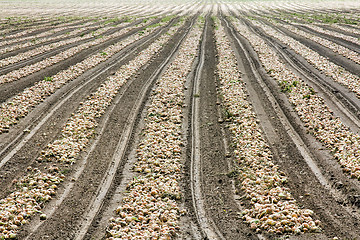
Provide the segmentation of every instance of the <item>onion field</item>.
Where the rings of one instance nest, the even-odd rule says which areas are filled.
[[[16,239],[37,240],[53,239],[72,240],[160,239],[244,240],[253,239],[360,239],[360,2],[347,0],[282,1],[278,0],[178,1],[79,0],[75,1],[15,0],[0,2],[0,240]]]

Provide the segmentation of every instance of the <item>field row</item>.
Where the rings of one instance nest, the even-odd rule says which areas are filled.
[[[240,4],[205,5],[184,3],[166,15],[157,14],[138,16],[124,15],[115,18],[83,17],[68,17],[8,18],[0,21],[0,50],[3,54],[0,60],[0,199],[0,239],[88,239],[273,239],[291,236],[295,239],[357,238],[360,234],[360,198],[360,134],[360,51],[358,18],[354,10],[341,15],[341,11],[306,13],[307,5],[298,4],[301,11],[293,13],[274,5],[275,12],[258,9],[243,12]],[[124,12],[141,11],[144,7],[123,7]],[[180,16],[171,13],[186,11],[197,13]]]

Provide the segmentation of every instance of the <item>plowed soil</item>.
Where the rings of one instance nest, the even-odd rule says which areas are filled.
[[[253,33],[264,39],[286,65],[315,91],[350,130],[355,133],[360,134],[360,98],[345,86],[335,82],[290,48],[254,25],[256,19],[270,26],[276,26],[262,17],[264,13],[252,6],[253,11],[239,10],[239,6],[211,2],[211,7],[189,5],[179,6],[173,10],[168,7],[150,9],[151,13],[131,22],[127,26],[133,26],[147,20],[146,26],[137,28],[123,35],[82,51],[72,57],[13,82],[0,84],[0,104],[8,103],[16,95],[38,82],[84,60],[91,55],[141,32],[150,25],[159,28],[147,36],[143,37],[75,79],[67,83],[29,111],[27,115],[0,135],[0,199],[5,199],[14,191],[16,180],[24,177],[29,166],[43,170],[49,169],[53,163],[37,161],[45,147],[61,136],[63,127],[85,100],[122,66],[128,63],[168,31],[171,26],[181,23],[180,11],[187,17],[184,24],[156,55],[122,86],[111,104],[101,116],[95,129],[95,135],[77,157],[74,164],[60,163],[65,177],[52,199],[41,204],[41,212],[34,214],[28,224],[19,224],[16,239],[105,239],[109,230],[109,218],[117,216],[114,212],[126,194],[128,181],[141,175],[131,170],[136,159],[136,152],[152,92],[157,87],[155,83],[174,60],[181,46],[200,15],[204,22],[203,33],[195,61],[187,78],[183,110],[182,129],[183,135],[181,177],[180,181],[181,199],[177,199],[178,206],[186,210],[186,214],[179,215],[179,227],[173,239],[360,239],[360,181],[344,172],[332,153],[310,134],[279,85],[266,71],[249,41],[236,30],[228,15],[249,27]],[[284,233],[280,235],[254,230],[241,217],[244,209],[251,208],[251,199],[245,197],[240,178],[241,170],[236,160],[229,127],[232,120],[226,113],[217,70],[219,58],[215,42],[215,18],[223,25],[236,57],[237,66],[246,87],[247,95],[273,156],[273,161],[286,176],[288,180],[286,186],[300,207],[313,210],[313,218],[321,221],[321,232]],[[319,44],[290,32],[284,28],[278,27],[284,34],[295,39],[360,78],[360,65]],[[92,39],[88,39],[64,46],[0,69],[1,75],[42,60]],[[101,10],[110,16],[120,12],[125,17],[146,10],[144,6],[116,7],[108,9],[79,9],[76,14],[88,15],[94,13],[101,16]],[[38,30],[26,36],[48,31],[57,24],[42,29],[41,25],[55,20],[38,18],[30,23],[16,24],[10,23],[5,26],[15,28],[7,34],[14,34],[24,31],[19,26]],[[305,26],[301,29],[359,53],[359,45],[340,38],[312,31]],[[288,15],[287,20],[307,24],[317,24],[320,20],[310,23],[291,16],[280,5],[276,14],[266,14],[269,18],[287,24],[283,17]],[[0,59],[4,59],[40,46],[35,45],[28,48],[6,53]],[[339,30],[330,24],[325,28],[358,38],[357,34]],[[6,239],[1,227],[6,225],[6,218],[0,219],[0,239]],[[318,9],[324,15],[329,9],[338,15],[346,12],[330,8]],[[163,16],[174,16],[172,20],[158,27]],[[300,5],[298,14],[312,12],[304,5]],[[93,28],[85,33],[101,28],[101,22],[94,22]],[[103,34],[108,35],[123,28],[116,27]],[[66,30],[57,33],[67,39]],[[75,29],[82,26],[78,23],[68,27]],[[64,10],[64,15],[71,14],[70,10]],[[41,213],[46,214],[46,219],[40,217]],[[90,17],[82,22],[91,21]]]

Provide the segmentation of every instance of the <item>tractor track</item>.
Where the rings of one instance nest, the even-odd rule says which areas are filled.
[[[47,58],[55,55],[68,49],[91,41],[95,39],[94,38],[90,38],[88,39],[82,40],[52,49],[51,51],[47,51],[43,53],[34,56],[28,59],[23,60],[19,62],[3,67],[0,68],[1,75],[2,74],[6,74],[9,72],[40,61]],[[38,45],[32,46],[29,48],[23,48],[18,51],[10,52],[4,55],[14,56],[15,55],[22,52],[36,48],[36,47],[49,44],[54,43],[58,41],[62,41],[77,37],[81,34],[87,34],[93,31],[95,31],[101,28],[103,26],[96,26],[98,27],[93,27],[90,29],[80,33],[74,36],[61,38],[62,39],[58,39],[51,41],[42,43]],[[111,29],[102,34],[103,36],[109,35],[113,33],[122,29],[124,27],[119,27],[121,28],[117,28]]]
[[[162,33],[162,31],[168,27],[164,27],[151,34],[131,44],[115,55],[103,63],[88,71],[73,81],[67,84],[52,95],[39,105],[13,129],[7,133],[0,135],[2,146],[0,154],[1,158],[0,165],[0,175],[2,179],[0,184],[1,189],[7,189],[9,184],[11,185],[10,178],[14,179],[20,173],[24,171],[24,167],[34,161],[39,154],[39,151],[55,138],[68,117],[79,105],[88,94],[102,84],[103,81],[125,62],[134,57],[135,54],[149,44],[150,40]],[[1,197],[7,192],[2,191]]]
[[[186,204],[187,208],[193,213],[190,216],[197,225],[197,231],[193,230],[193,239],[261,239],[262,236],[252,233],[239,217],[238,214],[242,209],[241,205],[237,202],[234,189],[235,183],[233,179],[229,178],[227,174],[233,170],[234,164],[230,154],[231,150],[229,134],[223,122],[223,109],[220,103],[221,99],[218,95],[218,89],[219,83],[216,77],[216,54],[213,29],[213,22],[208,15],[206,21],[201,48],[199,51],[199,57],[191,79],[193,79],[192,86],[189,88],[190,96],[188,147],[185,180],[189,193],[185,189]],[[200,233],[201,237],[196,235]]]
[[[24,90],[24,89],[33,85],[37,82],[44,79],[44,77],[51,76],[81,61],[94,54],[94,52],[99,51],[128,37],[136,33],[147,26],[137,28],[125,33],[121,36],[114,38],[102,43],[83,50],[77,54],[61,61],[44,69],[42,69],[18,80],[7,83],[0,84],[0,103],[5,101],[9,98]],[[142,21],[138,20],[124,27],[130,27]],[[149,23],[149,25],[158,22],[158,20]],[[114,28],[111,32],[116,31]]]
[[[254,34],[265,41],[267,45],[287,68],[315,91],[314,95],[320,96],[333,114],[353,132],[360,135],[360,98],[345,86],[336,82],[278,39],[252,22],[254,20],[273,28],[307,46],[330,61],[355,75],[360,76],[360,65],[312,40],[300,36],[268,19],[295,26],[302,30],[360,53],[359,44],[310,29],[308,19],[292,13],[317,15],[313,24],[326,22],[324,16],[336,17],[343,13],[355,13],[354,9],[347,11],[330,7],[312,9],[311,4],[265,3],[249,3],[235,4],[211,0],[171,6],[145,4],[101,7],[97,4],[88,6],[72,4],[61,10],[56,4],[52,10],[37,8],[38,20],[20,22],[21,29],[12,29],[7,35],[19,33],[19,39],[48,31],[61,24],[77,20],[66,29],[48,36],[62,36],[61,41],[102,28],[107,18],[96,21],[94,16],[120,16],[117,24],[122,22],[122,16],[138,15],[136,20],[123,27],[116,26],[102,34],[109,35],[124,28],[138,24],[147,19],[146,25],[86,49],[71,57],[16,81],[0,84],[0,104],[43,79],[80,62],[107,47],[139,33],[141,38],[131,43],[115,54],[64,85],[31,110],[27,115],[0,135],[0,201],[15,192],[16,181],[28,174],[28,166],[46,173],[55,164],[65,176],[63,182],[57,185],[56,194],[47,203],[39,201],[45,219],[35,212],[28,223],[19,226],[16,239],[33,240],[57,239],[72,240],[103,240],[121,228],[134,230],[135,223],[144,226],[152,221],[134,218],[128,204],[125,210],[115,210],[129,199],[123,200],[132,189],[128,184],[140,184],[133,180],[150,172],[135,168],[144,127],[147,123],[152,94],[161,78],[172,63],[177,62],[181,44],[185,42],[196,21],[204,21],[199,48],[192,56],[196,59],[185,67],[190,71],[186,78],[182,108],[180,147],[181,151],[178,185],[181,198],[166,193],[159,198],[154,198],[154,206],[165,199],[176,200],[178,219],[160,226],[177,226],[174,239],[222,240],[227,239],[249,240],[282,239],[357,239],[360,235],[360,181],[346,173],[332,153],[315,138],[301,120],[289,99],[289,95],[266,70],[259,55],[244,34]],[[312,219],[321,221],[321,231],[295,235],[283,231],[284,235],[269,234],[263,224],[255,231],[243,210],[256,207],[256,198],[251,199],[242,188],[241,175],[245,175],[239,160],[231,129],[233,118],[229,115],[227,101],[222,95],[223,83],[218,66],[227,61],[219,61],[217,40],[225,41],[223,29],[235,55],[230,62],[236,62],[247,100],[256,114],[256,122],[262,131],[262,136],[270,148],[272,161],[288,179],[284,186],[300,208],[313,210]],[[167,32],[184,14],[189,17],[184,24],[155,55],[135,66],[139,70],[125,81],[100,117],[96,119],[96,132],[72,164],[37,159],[49,144],[62,137],[62,130],[67,122],[93,93],[121,67],[128,66],[139,54]],[[53,56],[70,48],[93,40],[91,38],[55,48],[22,61],[0,68],[0,73],[4,74]],[[0,60],[57,41],[58,39],[2,54]],[[140,31],[153,24],[156,28],[164,16],[177,16],[145,37]],[[48,17],[59,11],[64,16],[86,15],[92,17],[60,20]],[[88,21],[95,21],[76,36],[67,37],[65,32],[79,28]],[[355,37],[360,36],[322,23],[324,29]],[[251,32],[242,33],[237,31],[236,20],[246,25]],[[30,7],[26,5],[20,7],[18,16],[28,15]],[[0,218],[0,240],[3,233],[4,220],[3,214]],[[161,210],[156,213],[159,221],[166,221]],[[215,22],[220,24],[225,28],[215,32]],[[37,29],[29,34],[20,33],[29,29]],[[0,205],[0,214],[9,210],[2,209],[4,201]],[[252,216],[257,222],[263,215]],[[6,30],[3,20],[0,30]],[[220,53],[227,52],[222,48],[218,48]],[[349,19],[354,15],[343,15]],[[201,34],[197,31],[197,41]],[[237,68],[232,65],[231,71]]]
[[[354,230],[360,219],[359,208],[350,201],[353,192],[356,196],[360,189],[358,181],[350,179],[344,175],[341,169],[328,151],[323,149],[319,143],[311,136],[306,131],[299,120],[285,96],[281,93],[280,89],[274,81],[270,79],[262,68],[256,54],[247,41],[233,30],[230,24],[226,24],[232,37],[240,59],[247,59],[240,68],[244,74],[244,79],[249,92],[249,96],[260,120],[261,125],[274,155],[274,160],[287,175],[289,180],[289,187],[296,200],[305,207],[313,209],[315,213],[323,222],[322,226],[328,236],[355,237],[360,234]],[[336,188],[340,182],[342,184],[340,188]],[[319,235],[319,238],[324,238],[324,235]]]
[[[118,182],[121,181],[121,174],[129,149],[134,133],[136,127],[139,121],[139,115],[145,105],[145,100],[149,95],[155,81],[161,74],[171,61],[176,53],[180,44],[185,37],[192,26],[188,24],[182,31],[175,36],[162,52],[138,73],[137,76],[127,82],[121,89],[110,108],[102,119],[100,125],[99,133],[89,148],[91,149],[81,155],[80,165],[76,165],[72,175],[76,182],[67,184],[59,195],[59,199],[46,209],[50,214],[49,220],[44,223],[37,221],[35,230],[31,225],[24,234],[25,239],[47,239],[45,234],[54,238],[59,237],[67,237],[70,239],[93,239],[94,234],[98,235],[98,239],[105,235],[105,231],[104,226],[107,222],[108,218],[99,225],[99,221],[103,216],[105,209],[109,207],[108,202],[114,193]],[[72,231],[68,232],[69,223],[72,227]],[[73,205],[77,206],[75,212]]]

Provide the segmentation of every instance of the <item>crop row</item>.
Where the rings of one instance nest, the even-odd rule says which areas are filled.
[[[360,42],[359,38],[358,38],[344,34],[338,32],[325,29],[319,26],[313,25],[307,25],[307,27],[314,31],[315,31],[329,35],[333,37],[337,37],[345,40],[356,44],[360,44]]]
[[[334,23],[343,24],[357,24],[358,22],[353,16],[352,14],[342,12],[340,13],[331,14],[323,13],[325,14],[318,13],[297,13],[285,14],[285,19],[283,20],[286,20],[286,18],[290,17],[298,21],[306,21],[312,23],[314,22],[328,24],[336,24]],[[307,9],[309,10],[312,12],[312,9]]]
[[[102,34],[111,29],[115,27],[126,26],[126,22],[121,25],[117,26],[118,25],[112,26],[105,26],[98,30],[84,35],[77,36],[79,33],[87,31],[87,30],[97,28],[92,26],[83,26],[72,31],[66,33],[65,39],[61,41],[64,36],[62,35],[46,39],[43,41],[53,41],[58,39],[60,40],[53,43],[48,44],[44,44],[34,49],[24,52],[18,54],[4,59],[0,60],[0,68],[29,58],[62,46],[66,45],[80,41],[86,40],[91,38],[95,38],[102,37]],[[28,43],[19,45],[29,45]],[[18,48],[13,46],[10,48]],[[35,43],[37,44],[42,41],[40,41]],[[72,36],[76,37],[70,38]],[[25,47],[27,46],[22,46]]]
[[[336,25],[331,25],[333,28],[341,30],[346,32],[347,33],[356,34],[360,35],[360,29],[358,28],[346,26],[335,24]]]
[[[136,34],[129,37],[125,40],[108,47],[101,52],[93,55],[76,64],[69,67],[69,68],[59,72],[55,75],[44,79],[38,82],[33,86],[25,89],[25,90],[0,105],[0,133],[7,132],[11,125],[18,123],[19,119],[27,115],[31,109],[43,101],[50,95],[68,82],[78,77],[86,71],[105,61],[128,45],[141,38],[141,34]],[[146,25],[142,22],[140,25],[121,30],[117,34],[121,35],[135,28]],[[149,34],[149,32],[154,30],[157,28],[150,28],[143,33]],[[94,41],[97,42],[98,38]]]
[[[65,30],[69,28],[69,25],[75,24],[83,22],[83,20],[79,20],[79,21],[62,24],[51,30],[45,31],[41,33],[29,36],[23,37],[22,38],[19,36],[23,35],[32,34],[30,33],[35,32],[41,29],[42,28],[35,28],[29,29],[25,31],[14,34],[0,41],[0,47],[21,41],[29,41],[35,39],[42,38],[61,31]],[[94,23],[89,22],[84,24],[85,25],[89,25]],[[44,27],[46,26],[42,26],[40,27]],[[8,40],[6,39],[9,38]]]
[[[49,36],[41,38],[35,38],[29,41],[21,42],[12,44],[8,46],[5,46],[0,49],[0,53],[5,54],[3,53],[8,53],[16,50],[34,46],[41,43],[45,44],[50,41],[60,40],[60,39],[69,37],[80,33],[88,29],[95,28],[97,27],[95,27],[90,26],[94,23],[86,23],[81,26],[81,27],[77,26],[74,30],[72,30],[66,27],[62,30],[69,30],[67,31],[65,36],[63,35],[59,35],[52,33]],[[55,34],[54,35],[54,36],[51,35]]]
[[[319,222],[312,219],[312,211],[308,209],[301,209],[298,205],[285,184],[286,178],[277,165],[273,163],[273,157],[269,146],[263,137],[263,133],[259,125],[259,121],[247,98],[246,88],[237,66],[235,55],[231,47],[229,39],[227,38],[223,27],[217,23],[217,29],[215,30],[216,44],[219,62],[217,66],[218,75],[221,85],[220,90],[224,105],[229,116],[231,116],[231,123],[227,124],[232,134],[232,141],[234,146],[235,159],[238,164],[240,173],[241,188],[244,192],[251,205],[252,209],[245,209],[242,213],[242,217],[246,222],[250,224],[250,228],[260,232],[262,229],[272,233],[282,233],[289,232],[296,233],[319,230],[318,226]]]
[[[182,137],[182,125],[185,84],[188,75],[192,68],[193,63],[198,51],[199,44],[204,24],[199,19],[181,46],[176,57],[161,78],[157,80],[156,87],[153,91],[145,120],[145,125],[141,134],[141,138],[136,151],[137,160],[133,169],[140,174],[127,185],[127,192],[122,200],[122,204],[116,210],[116,217],[111,219],[108,234],[109,239],[169,239],[175,235],[179,227],[179,216],[185,212],[179,209],[177,202],[181,197],[179,182],[182,170],[182,147],[184,143]]]
[[[62,35],[59,35],[51,36],[52,34],[46,37],[42,38],[33,38],[32,40],[23,42],[19,41],[19,43],[15,43],[8,46],[5,46],[0,49],[0,53],[3,54],[11,52],[16,50],[25,48],[33,46],[42,43],[44,44],[49,41],[54,41],[65,37],[69,37],[77,34],[82,32],[83,30],[82,28],[76,27],[76,29],[71,31],[67,31],[66,36]],[[84,29],[90,28],[91,24],[89,23],[83,25],[81,26],[86,28]],[[65,27],[61,30],[66,30],[70,28]]]
[[[303,44],[296,40],[266,25],[262,24],[258,22],[254,22],[255,25],[262,28],[266,33],[273,37],[278,39],[293,49],[297,53],[306,59],[310,63],[315,67],[320,70],[335,81],[347,87],[352,91],[356,93],[359,98],[360,96],[360,90],[359,86],[360,82],[360,77],[351,73],[342,67],[335,64]]]
[[[24,34],[16,35],[19,36],[28,34],[28,30],[34,28],[33,24],[37,24],[37,27],[41,27],[44,26],[44,27],[53,25],[54,24],[58,24],[62,22],[67,22],[65,21],[58,21],[57,19],[53,19],[52,21],[49,19],[33,19],[33,21],[26,22],[22,23],[18,21],[14,23],[11,19],[8,19],[0,25],[4,27],[0,32],[1,40],[8,38],[8,37],[13,35],[12,32],[15,31],[14,35],[19,33],[24,32]],[[73,21],[76,19],[69,19],[69,21]]]
[[[324,23],[316,23],[316,25],[321,27],[324,28],[329,27],[340,30],[344,31],[344,33],[345,35],[350,33],[351,34],[360,34],[360,29],[354,25],[345,25],[337,23],[328,24]],[[299,21],[295,21],[299,18],[292,19],[284,18],[280,18],[283,20],[287,22],[288,23],[296,24],[300,24]],[[277,16],[272,16],[275,17],[279,17]],[[301,25],[304,25],[302,22]],[[312,24],[314,24],[313,22]]]
[[[41,24],[41,22],[45,21],[45,19],[36,17],[32,18],[24,17],[26,18],[18,17],[9,17],[5,18],[1,18],[0,21],[0,25],[1,31],[0,33],[2,33],[2,31],[13,30],[12,27],[20,28],[24,28],[35,23]]]
[[[89,19],[91,18],[83,17],[77,17],[71,16],[73,17],[56,17],[58,18],[50,17],[35,17],[31,19],[24,19],[14,20],[14,18],[8,18],[4,20],[1,24],[4,28],[0,31],[0,35],[1,35],[6,38],[8,36],[9,36],[14,30],[16,35],[17,31],[22,31],[34,28],[34,27],[39,28],[48,26],[49,27],[56,27],[56,25],[70,23],[78,22],[78,20],[84,20]],[[9,35],[6,34],[10,33]]]
[[[94,92],[89,95],[87,99],[72,116],[68,120],[62,131],[61,137],[52,144],[49,144],[42,154],[41,160],[52,161],[53,165],[48,172],[42,172],[38,169],[27,168],[31,172],[19,180],[15,180],[15,190],[7,198],[0,200],[0,217],[5,216],[3,223],[4,228],[0,233],[0,237],[7,238],[15,237],[20,226],[28,222],[31,216],[40,211],[45,202],[49,201],[57,188],[65,176],[59,173],[60,171],[61,162],[69,163],[74,161],[81,149],[85,147],[95,131],[98,119],[102,116],[122,85],[159,51],[162,45],[168,41],[172,35],[181,25],[177,25],[170,30],[169,34],[159,39],[156,46],[153,44],[146,51],[146,55],[140,53],[138,57],[133,60],[128,64],[121,67],[114,75],[110,77]],[[67,150],[62,152],[68,159],[60,159],[45,153],[54,145],[58,146],[58,150],[62,148]],[[144,34],[138,33],[138,37],[142,37],[148,33],[144,32]],[[169,21],[164,21],[159,26],[166,24]],[[151,33],[154,29],[149,29],[147,32]],[[39,217],[46,219],[45,214]],[[16,221],[21,218],[25,221]]]
[[[326,104],[323,98],[317,95],[314,89],[301,80],[299,76],[294,73],[282,62],[273,49],[272,50],[263,39],[252,32],[245,26],[238,21],[234,22],[237,31],[247,38],[258,54],[263,65],[268,74],[275,79],[286,94],[290,101],[294,106],[294,108],[307,130],[317,138],[325,147],[329,149],[336,159],[338,160],[344,171],[350,173],[351,177],[360,178],[360,165],[357,160],[360,154],[360,136],[350,131],[349,128],[342,123],[339,117],[336,117]]]
[[[95,128],[97,124],[97,120],[104,112],[117,92],[124,82],[138,70],[141,66],[147,62],[148,58],[141,59],[141,55],[136,58],[139,62],[132,61],[128,64],[120,68],[114,77],[110,77],[106,83],[84,103],[82,105],[78,112],[68,121],[65,127],[62,131],[62,137],[47,146],[45,150],[41,154],[38,160],[41,161],[49,161],[53,160],[63,162],[70,163],[74,162],[78,154],[87,144],[90,138],[93,136]],[[156,29],[155,27],[154,29],[150,29],[143,34],[137,34],[138,38],[148,35]],[[133,42],[138,39],[134,37]],[[162,25],[168,22],[161,22]],[[125,43],[124,46],[129,45]]]
[[[38,71],[45,68],[53,65],[70,57],[75,55],[81,51],[109,40],[120,36],[129,31],[133,30],[134,28],[143,26],[146,23],[141,23],[143,24],[133,26],[128,28],[125,28],[112,34],[98,38],[96,38],[92,41],[86,42],[50,57],[35,63],[21,68],[0,76],[0,84],[14,81]],[[104,29],[98,30],[96,35],[99,34],[99,35],[107,30],[106,26]],[[120,27],[129,24],[127,23],[121,23]],[[89,38],[93,37],[92,34],[87,34]]]
[[[357,63],[360,64],[360,57],[358,53],[351,50],[345,47],[326,39],[307,32],[301,30],[296,27],[296,26],[284,24],[277,24],[275,25],[283,27],[296,34],[300,36],[302,36],[322,45],[330,49],[336,53],[340,54]]]

